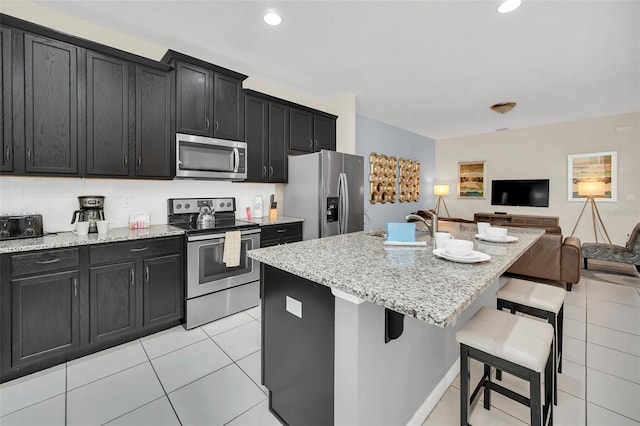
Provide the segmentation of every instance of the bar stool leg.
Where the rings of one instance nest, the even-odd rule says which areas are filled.
[[[551,360],[551,352],[550,356],[547,360],[544,373],[545,375],[545,403],[544,407],[547,407],[548,413],[545,412],[543,407],[543,424],[546,420],[546,416],[549,416],[549,421],[548,426],[553,426],[553,417],[554,403],[551,403],[551,397],[552,389],[555,389],[555,393],[554,395],[555,401],[555,405],[557,405],[557,376],[553,368]]]
[[[484,407],[486,410],[490,410],[491,396],[491,366],[487,364],[484,364],[484,379],[483,377],[484,383]]]
[[[563,341],[563,322],[564,304],[563,304],[558,314],[557,321],[557,333],[556,338],[557,336],[558,354],[558,373],[562,373],[562,363]]]
[[[540,373],[530,371],[530,410],[531,426],[543,426],[542,417],[543,417],[542,413],[541,392],[541,380]]]
[[[468,360],[469,349],[467,345],[460,344],[460,405],[460,426],[469,426],[468,419],[469,421],[470,407],[470,390],[469,392],[470,381],[469,358]]]

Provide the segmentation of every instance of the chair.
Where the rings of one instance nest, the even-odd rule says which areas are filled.
[[[588,270],[588,259],[595,259],[616,262],[625,263],[634,265],[637,271],[640,272],[640,223],[638,223],[633,230],[628,241],[624,247],[612,244],[600,243],[582,243],[582,256],[584,260],[584,268]]]
[[[456,339],[460,346],[460,425],[469,425],[471,406],[484,387],[484,408],[489,411],[491,404],[491,391],[495,391],[530,408],[531,426],[553,425],[553,385],[554,379],[553,368],[553,328],[550,324],[534,319],[514,315],[482,306],[479,311],[464,325],[456,332]],[[491,367],[502,370],[529,382],[529,398],[491,381]],[[469,359],[474,359],[484,364],[483,376],[471,393]]]

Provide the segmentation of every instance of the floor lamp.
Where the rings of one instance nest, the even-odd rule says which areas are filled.
[[[594,197],[601,197],[605,195],[605,182],[578,182],[578,195],[582,197],[586,197],[586,200],[575,224],[571,236],[573,235],[588,203],[591,203],[592,219],[593,227],[596,243],[598,243],[597,223],[599,223],[601,228],[606,236],[607,239],[610,245],[611,241],[603,222],[594,199]]]
[[[435,214],[439,216],[440,205],[443,205],[446,212],[448,219],[450,216],[446,204],[444,200],[444,196],[449,194],[449,185],[434,185],[434,195],[437,195],[438,197],[435,209]]]

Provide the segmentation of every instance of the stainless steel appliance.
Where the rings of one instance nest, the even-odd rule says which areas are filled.
[[[287,216],[303,218],[303,239],[307,240],[363,230],[364,222],[364,158],[360,156],[323,150],[317,153],[288,157],[289,182],[284,188],[284,212]]]
[[[245,180],[247,176],[246,165],[246,154],[247,146],[245,142],[225,140],[213,138],[176,133],[176,178],[199,178],[229,180]]]
[[[260,229],[257,224],[235,219],[236,202],[234,197],[225,198],[184,198],[168,200],[168,223],[186,230],[186,284],[185,328],[190,329],[209,322],[258,305],[260,272],[259,262],[247,257],[247,251],[260,247]],[[225,239],[228,231],[240,231],[240,261],[238,266],[227,267],[224,261]]]
[[[80,209],[73,212],[71,224],[75,223],[77,221],[81,222],[86,221],[90,221],[89,229],[89,233],[98,233],[96,221],[101,220],[105,220],[104,211],[104,196],[90,195],[92,196],[79,196],[78,198]]]
[[[14,215],[0,215],[0,240],[5,240],[26,238],[39,237],[43,235],[43,227],[42,216],[39,214],[18,214]]]

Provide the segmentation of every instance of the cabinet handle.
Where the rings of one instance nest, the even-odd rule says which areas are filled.
[[[314,151],[317,151],[318,145],[317,139],[315,140],[314,141]]]
[[[77,297],[77,279],[75,278],[73,278],[74,290],[74,297]]]
[[[208,131],[210,126],[210,124],[209,119],[205,119],[205,130]]]
[[[35,263],[43,265],[56,263],[62,260],[59,258],[55,258],[57,259],[53,259],[44,261],[36,261]]]
[[[128,157],[126,156],[124,156],[124,167],[127,168],[128,164]]]
[[[148,246],[140,248],[134,248],[130,249],[130,252],[140,252],[148,250]]]
[[[264,167],[263,165],[262,175],[263,177],[266,176],[267,169],[266,164]]]
[[[148,284],[149,280],[149,268],[148,264],[145,268],[145,280]]]
[[[310,149],[313,150],[314,146],[314,141],[311,139],[309,139],[310,145]]]
[[[285,229],[278,229],[277,232],[280,233],[284,233],[288,231]]]
[[[271,165],[269,168],[269,177],[272,177],[273,173],[273,168]]]
[[[11,148],[9,145],[6,150],[6,161],[9,163],[11,160]]]
[[[137,166],[139,170],[141,167],[141,158],[142,157],[138,156],[137,161]]]
[[[32,164],[31,152],[31,148],[28,148],[27,151],[27,159],[28,163],[32,165],[33,163]]]
[[[215,124],[215,131],[217,132],[219,129],[219,123],[216,119]]]
[[[133,288],[135,281],[135,272],[133,268],[130,271],[130,283]]]

